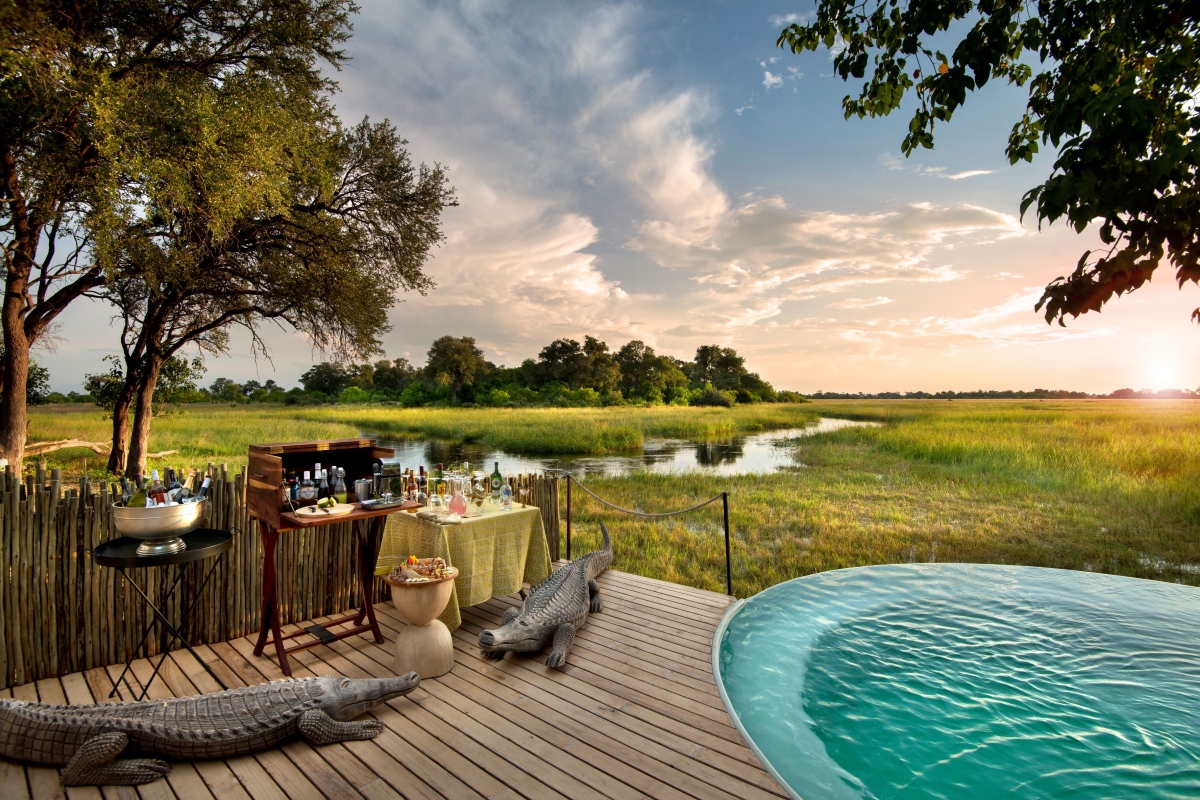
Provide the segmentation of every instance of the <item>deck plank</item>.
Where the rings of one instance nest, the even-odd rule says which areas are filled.
[[[498,597],[462,611],[463,625],[452,635],[456,664],[450,673],[371,711],[385,729],[375,740],[313,747],[301,739],[271,751],[236,758],[174,764],[168,779],[139,787],[78,787],[62,792],[55,769],[0,761],[0,796],[17,800],[286,800],[397,800],[638,800],[645,797],[667,800],[779,800],[785,796],[739,737],[717,694],[709,653],[713,632],[733,599],[724,595],[610,570],[598,578],[606,607],[581,629],[565,666],[555,669],[545,667],[545,654],[511,655],[500,661],[483,660],[478,647],[478,632],[498,624],[505,610],[521,603],[519,596]],[[294,677],[335,674],[355,678],[393,675],[393,640],[405,625],[390,604],[379,604],[376,612],[386,640],[380,645],[365,635],[293,655]],[[202,659],[230,688],[278,680],[283,674],[272,657],[253,655],[254,635],[195,648]],[[0,695],[48,702],[105,703],[122,666],[116,665],[4,690]],[[216,681],[185,651],[170,652],[148,696],[157,699],[218,691]],[[148,681],[157,660],[139,659],[114,700],[127,700]]]

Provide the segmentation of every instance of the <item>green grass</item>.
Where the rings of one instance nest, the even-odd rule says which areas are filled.
[[[399,438],[407,436],[482,443],[507,451],[540,454],[602,454],[639,449],[647,436],[709,440],[765,430],[800,426],[818,417],[809,405],[780,404],[722,409],[674,407],[606,409],[405,409],[391,407],[351,406],[286,407],[267,405],[235,406],[195,405],[153,421],[150,451],[179,450],[179,454],[162,460],[176,466],[200,467],[209,462],[245,463],[248,444],[353,437],[366,430]],[[49,406],[30,410],[30,442],[74,438],[97,442],[111,441],[111,422],[95,407]],[[71,449],[48,454],[47,462],[76,475],[87,457],[91,473],[103,466],[104,459],[85,449]]]
[[[789,578],[829,569],[890,562],[958,561],[1021,564],[1092,570],[1200,584],[1200,405],[1185,401],[824,401],[798,406],[753,406],[730,410],[671,408],[632,409],[406,410],[371,407],[194,407],[155,422],[152,450],[180,449],[168,462],[197,467],[211,461],[243,464],[249,443],[356,436],[360,431],[478,441],[511,451],[593,453],[633,448],[652,435],[715,440],[733,433],[796,426],[818,414],[883,422],[879,428],[852,428],[797,441],[801,469],[764,476],[646,475],[587,480],[588,485],[620,505],[654,511],[672,510],[729,490],[734,545],[736,593],[742,597]],[[595,502],[578,500],[575,514],[576,555],[598,545],[597,521],[605,520],[616,535],[618,569],[723,591],[724,552],[719,505],[667,522],[636,522],[599,509]],[[103,442],[109,425],[94,408],[58,407],[32,410],[31,439],[84,438]],[[76,474],[83,455],[95,475],[103,460],[85,450],[51,453],[50,462]]]
[[[1190,403],[1148,402],[829,401],[812,404],[823,415],[884,421],[880,428],[852,428],[803,440],[797,446],[804,468],[772,475],[731,477],[643,475],[587,481],[597,493],[623,506],[658,512],[682,507],[729,490],[734,547],[735,592],[743,597],[790,578],[830,569],[895,562],[986,562],[1084,569],[1200,585],[1200,407]],[[724,552],[719,505],[669,522],[643,522],[602,511],[591,500],[577,503],[575,555],[599,545],[595,522],[605,520],[618,538],[617,568],[720,591],[724,588]]]
[[[397,409],[382,407],[324,406],[298,412],[313,420],[349,422],[360,429],[400,436],[417,436],[463,442],[479,442],[505,451],[538,454],[591,455],[638,450],[646,438],[659,437],[710,440],[724,439],[734,435],[803,425],[819,416],[807,405],[778,404],[735,407],[730,409],[670,407],[599,409]]]

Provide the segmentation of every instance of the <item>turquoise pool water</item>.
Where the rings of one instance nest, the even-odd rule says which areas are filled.
[[[714,645],[714,660],[731,714],[778,777],[803,800],[858,798],[1200,798],[1200,590],[1172,584],[1096,574],[1036,568],[949,564],[880,566],[821,573],[771,587],[731,612]]]

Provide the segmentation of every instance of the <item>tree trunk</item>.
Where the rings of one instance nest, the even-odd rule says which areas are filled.
[[[4,340],[3,371],[0,377],[0,458],[6,458],[13,470],[20,474],[27,432],[26,386],[29,367],[29,344],[24,331],[22,297],[9,292],[5,296],[0,317]]]
[[[135,407],[133,427],[127,459],[127,471],[145,475],[151,420],[153,415],[152,400],[164,359],[157,352],[151,352],[146,355],[144,367],[140,374],[141,379],[138,386]]]
[[[127,374],[124,386],[116,399],[113,411],[113,424],[112,445],[107,467],[108,473],[113,474],[126,473],[127,450],[130,433],[129,412],[138,388],[136,378],[131,375]]]

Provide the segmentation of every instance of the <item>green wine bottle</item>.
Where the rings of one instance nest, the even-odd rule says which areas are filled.
[[[147,505],[147,493],[142,476],[136,476],[135,481],[136,488],[131,496],[126,507],[137,508],[145,508]]]
[[[491,476],[491,498],[494,503],[499,503],[501,498],[502,488],[504,481],[498,467],[498,462],[494,462],[494,470]]]

